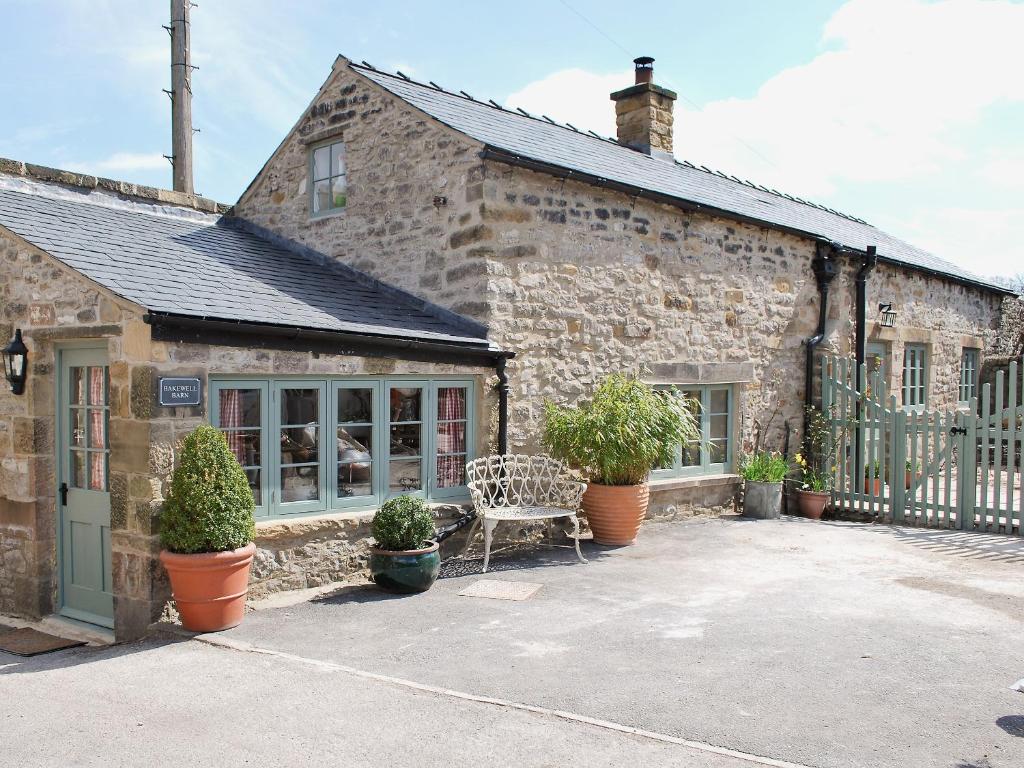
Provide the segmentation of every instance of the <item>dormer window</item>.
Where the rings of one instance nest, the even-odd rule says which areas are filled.
[[[311,213],[314,217],[345,209],[347,196],[345,146],[343,142],[334,142],[313,148],[310,159],[311,193]]]

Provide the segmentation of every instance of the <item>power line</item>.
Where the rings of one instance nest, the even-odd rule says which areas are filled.
[[[559,0],[560,4],[573,13],[604,38],[629,56],[634,55],[627,48],[609,35],[590,19],[565,0]],[[781,170],[775,163],[747,142],[727,129],[723,129],[725,133],[763,161],[774,168]],[[675,84],[666,78],[665,82],[690,106],[699,111],[701,107],[679,90]]]

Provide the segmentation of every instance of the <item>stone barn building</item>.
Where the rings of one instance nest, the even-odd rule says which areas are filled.
[[[259,511],[253,594],[325,584],[362,567],[370,514],[390,494],[419,493],[447,517],[467,504],[463,463],[491,451],[537,452],[543,403],[584,397],[602,375],[620,370],[691,392],[701,402],[705,445],[652,472],[652,515],[712,514],[734,507],[737,456],[755,442],[776,449],[797,446],[816,355],[826,351],[853,356],[860,324],[864,358],[882,369],[906,407],[953,407],[971,387],[996,330],[1006,289],[913,247],[856,218],[671,157],[673,93],[652,83],[650,60],[638,60],[637,83],[613,94],[619,136],[609,139],[338,58],[324,85],[238,201],[229,208],[201,198],[0,159],[0,336],[21,335],[29,351],[24,393],[0,393],[0,613],[37,617],[53,613],[113,629],[118,640],[138,637],[160,614],[169,594],[157,555],[160,509],[180,437],[203,421],[222,428],[250,481]],[[892,328],[881,323],[882,304],[898,315]]]

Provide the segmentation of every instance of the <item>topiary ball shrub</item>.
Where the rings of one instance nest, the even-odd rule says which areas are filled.
[[[386,501],[375,514],[372,523],[372,533],[378,549],[393,551],[405,551],[419,549],[435,535],[434,517],[423,500],[408,495],[404,495]]]
[[[178,464],[173,473],[170,490],[164,503],[161,518],[161,541],[166,550],[181,554],[209,553],[235,550],[245,546],[255,538],[253,496],[245,474],[220,431],[210,425],[200,425],[182,441]]]

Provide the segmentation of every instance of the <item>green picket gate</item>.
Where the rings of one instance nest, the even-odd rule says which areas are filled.
[[[1024,534],[1024,494],[1021,487],[1024,440],[1024,365],[1012,362],[1007,371],[998,371],[994,385],[984,384],[980,401],[975,397],[961,409],[942,411],[899,407],[896,396],[888,393],[884,374],[844,358],[825,358],[822,368],[822,411],[828,420],[835,451],[832,498],[833,509],[867,515],[882,521],[908,525]]]

